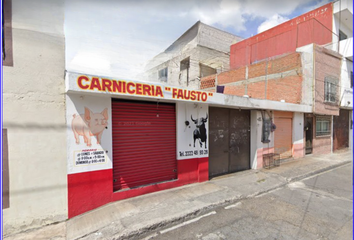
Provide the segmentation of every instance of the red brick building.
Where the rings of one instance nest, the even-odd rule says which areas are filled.
[[[336,142],[334,137],[343,135],[333,131],[333,116],[340,116],[341,88],[343,71],[342,67],[343,57],[341,52],[329,47],[335,40],[336,34],[333,27],[334,3],[330,3],[254,36],[234,44],[230,48],[230,71],[201,78],[201,89],[214,92],[219,90],[225,94],[304,105],[312,106],[312,114],[303,113],[304,129],[302,144],[295,144],[298,139],[294,139],[293,130],[292,114],[274,111],[270,118],[276,128],[270,150],[279,153],[281,158],[302,157],[306,153],[320,154],[332,152],[333,148],[337,149],[348,145],[342,138],[348,142],[348,136],[340,137]],[[348,122],[344,128],[349,128]],[[343,128],[338,128],[343,132]]]

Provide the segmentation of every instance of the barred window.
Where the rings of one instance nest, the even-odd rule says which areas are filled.
[[[329,117],[316,117],[316,136],[326,136],[330,135],[331,131],[331,122]]]
[[[325,102],[329,102],[336,103],[337,99],[337,87],[338,79],[332,76],[327,76],[325,77],[324,86],[324,98]]]
[[[168,74],[168,69],[167,67],[158,71],[158,80],[160,81],[167,82]]]

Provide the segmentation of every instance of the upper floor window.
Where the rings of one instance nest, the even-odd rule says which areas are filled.
[[[189,69],[190,65],[190,59],[189,57],[185,59],[180,62],[180,71],[182,71],[186,69]]]
[[[347,39],[347,35],[340,30],[339,31],[339,41]]]
[[[168,74],[168,68],[166,68],[168,67],[164,68],[158,71],[158,80],[160,81],[167,82]]]
[[[336,103],[337,93],[337,84],[338,82],[337,78],[336,78],[332,76],[327,76],[325,77],[324,86],[324,98],[325,102],[329,102]]]

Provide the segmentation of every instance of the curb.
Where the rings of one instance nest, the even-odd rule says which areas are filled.
[[[329,166],[325,167],[303,175],[292,178],[287,179],[288,183],[294,182],[297,181],[302,180],[308,177],[321,173],[337,168],[348,164],[352,162],[353,161],[346,161],[344,162],[339,163]]]
[[[225,199],[219,201],[202,207],[173,218],[159,222],[153,223],[137,229],[120,234],[119,232],[108,237],[115,240],[124,239],[129,239],[134,238],[141,237],[149,232],[158,231],[164,227],[166,227],[169,225],[178,224],[191,219],[207,212],[214,208],[220,207],[229,204],[233,204],[243,200],[256,197],[265,194],[283,187],[293,182],[299,181],[312,176],[334,169],[353,163],[349,160],[347,161],[335,164],[325,167],[319,169],[302,175],[287,179],[283,177],[283,180],[278,184],[267,189],[250,194],[246,196],[242,195],[235,196],[231,198]],[[94,235],[102,230],[108,226],[95,230],[75,239],[86,239]],[[9,235],[3,237],[8,238],[14,237],[19,234],[22,234],[26,232],[32,232],[40,230],[42,227],[25,231]],[[43,227],[50,227],[54,225],[64,223],[66,226],[66,221],[49,224]]]
[[[117,235],[110,236],[115,240],[121,240],[128,239],[141,236],[149,232],[149,231],[153,231],[171,224],[178,224],[197,216],[200,214],[204,213],[209,210],[214,208],[223,206],[223,205],[236,203],[243,200],[259,196],[283,187],[289,184],[289,183],[299,181],[314,175],[328,171],[351,163],[351,161],[347,161],[339,163],[333,165],[322,168],[312,172],[308,173],[293,178],[285,179],[286,182],[262,191],[257,192],[246,196],[242,196],[234,198],[225,199],[222,201],[208,205],[179,217],[172,218],[172,219],[157,223],[152,224],[144,227],[137,230],[134,230],[129,233],[123,234],[121,236]],[[88,236],[94,233],[92,233],[85,235]],[[98,232],[98,230],[94,232]]]

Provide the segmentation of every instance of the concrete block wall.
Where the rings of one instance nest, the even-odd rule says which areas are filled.
[[[208,25],[201,23],[200,26],[198,34],[199,42],[198,44],[209,48],[224,52],[230,52],[230,46],[233,44],[242,40],[243,39],[239,37],[226,32]]]
[[[197,46],[180,53],[181,54],[177,56],[149,70],[147,73],[150,77],[146,80],[153,82],[159,82],[158,77],[158,71],[164,68],[168,67],[168,79],[166,83],[169,85],[188,88],[191,89],[199,89],[201,84],[200,79],[200,63],[205,65],[210,66],[218,70],[228,69],[228,56],[226,53],[211,49],[201,46]],[[189,76],[189,82],[187,86],[186,70],[180,71],[180,62],[189,57],[190,61]]]

